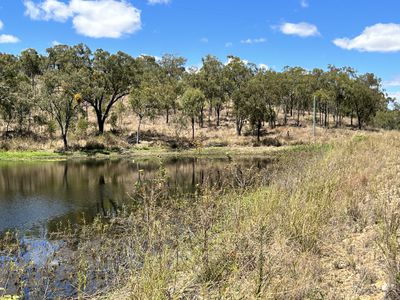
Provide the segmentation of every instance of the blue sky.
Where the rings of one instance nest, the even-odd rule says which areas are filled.
[[[310,69],[316,67],[324,68],[329,64],[340,66],[352,66],[360,72],[373,72],[382,78],[385,87],[389,94],[400,96],[400,0],[250,0],[244,1],[232,0],[50,0],[0,0],[0,52],[18,53],[22,50],[31,47],[43,52],[54,43],[75,44],[83,42],[93,49],[102,48],[111,52],[121,50],[135,56],[142,54],[160,56],[166,52],[186,57],[189,65],[199,65],[201,58],[207,54],[214,54],[224,61],[229,54],[238,55],[243,59],[279,70],[285,65],[300,66]]]

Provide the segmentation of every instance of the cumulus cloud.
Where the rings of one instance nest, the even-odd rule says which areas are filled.
[[[267,41],[266,38],[262,38],[250,39],[251,38],[244,40],[239,41],[243,44],[254,44],[263,43]]]
[[[349,50],[357,50],[361,52],[396,52],[400,51],[400,24],[390,23],[385,24],[379,23],[365,28],[363,32],[359,35],[353,38],[339,38],[334,40],[333,43],[337,46],[344,49]]]
[[[228,48],[233,46],[233,43],[231,42],[226,42],[225,44],[225,48],[226,46]]]
[[[162,4],[168,4],[172,1],[170,0],[148,0],[147,3],[151,5]]]
[[[16,43],[20,41],[17,37],[9,34],[0,34],[0,44],[11,43]],[[2,30],[4,26],[4,24],[0,19],[0,30]]]
[[[19,42],[19,39],[15,36],[7,34],[1,34],[0,37],[0,44],[9,43],[15,43]]]
[[[265,70],[269,70],[270,69],[268,65],[261,63],[258,65],[259,70],[260,69]]]
[[[67,3],[56,0],[46,0],[36,3],[31,0],[25,0],[24,2],[26,9],[25,14],[35,20],[40,20],[64,22],[72,17],[73,26],[78,33],[85,36],[96,38],[118,38],[124,35],[133,33],[141,29],[141,11],[134,7],[129,2],[122,0],[71,0]]]
[[[72,16],[72,11],[69,6],[63,2],[56,0],[46,0],[43,2],[37,4],[31,0],[24,0],[24,4],[26,8],[25,15],[29,16],[31,19],[38,20],[52,20],[61,22],[65,22],[69,18]]]
[[[294,35],[302,37],[307,37],[316,36],[320,35],[317,26],[305,22],[295,23],[291,23],[287,22],[282,24],[277,28],[284,34],[289,35]]]

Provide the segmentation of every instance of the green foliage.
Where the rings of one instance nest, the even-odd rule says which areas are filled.
[[[192,139],[194,139],[194,133],[195,119],[200,117],[201,116],[202,108],[204,107],[205,97],[202,91],[198,89],[194,88],[188,88],[185,92],[181,98],[181,104],[183,113],[189,118],[191,119],[192,129]]]
[[[378,111],[376,115],[373,120],[373,123],[376,127],[385,129],[390,130],[400,130],[400,110],[396,109],[394,110],[386,110]]]
[[[57,125],[55,120],[50,120],[47,122],[47,126],[46,130],[48,134],[49,134],[52,138],[55,133],[56,133]]]
[[[77,123],[75,129],[77,134],[81,137],[85,137],[87,136],[87,132],[89,127],[89,123],[86,118],[80,118]]]

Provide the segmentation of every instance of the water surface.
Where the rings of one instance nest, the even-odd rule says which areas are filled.
[[[62,224],[76,225],[84,221],[89,221],[98,215],[107,217],[113,215],[122,207],[128,206],[132,201],[132,192],[137,181],[153,178],[159,174],[160,160],[138,161],[123,159],[120,160],[96,160],[53,162],[1,162],[0,167],[0,233],[10,229],[17,229],[38,236],[43,236],[56,230]],[[226,169],[233,164],[230,159],[171,158],[162,160],[162,164],[166,171],[171,193],[180,194],[192,194],[197,184],[202,183],[206,180],[217,183],[223,180],[229,180],[229,173]],[[239,168],[248,168],[252,166],[263,168],[268,164],[269,160],[264,158],[243,158],[234,160]]]

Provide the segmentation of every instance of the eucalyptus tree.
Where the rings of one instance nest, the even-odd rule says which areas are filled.
[[[21,105],[18,112],[20,128],[26,116],[28,116],[28,131],[30,131],[31,120],[32,116],[32,110],[34,106],[33,100],[36,94],[36,78],[42,74],[43,60],[42,56],[38,54],[38,52],[34,49],[30,48],[21,52],[19,59],[19,63],[22,71],[25,75],[30,81],[30,91],[24,83],[21,90],[23,90],[21,95],[22,97]]]
[[[250,80],[253,75],[253,70],[248,66],[246,62],[242,61],[239,57],[232,56],[228,56],[228,62],[225,66],[223,71],[224,73],[224,85],[225,92],[229,98],[233,103],[233,112],[235,116],[235,122],[237,135],[241,135],[242,130],[245,120],[246,116],[246,112],[244,108],[246,100],[245,93],[241,90],[244,85]]]
[[[196,118],[200,118],[202,109],[204,107],[205,97],[204,93],[199,89],[188,87],[181,98],[181,103],[183,114],[188,117],[191,121],[192,135],[192,140],[196,139],[195,138],[195,122]]]
[[[186,71],[184,79],[182,83],[182,87],[185,92],[189,89],[197,89],[201,91],[205,98],[204,92],[203,94],[202,88],[204,85],[202,76],[200,72],[200,69],[196,68],[192,68],[187,73]],[[199,112],[198,116],[194,119],[197,119],[199,125],[202,129],[204,126],[204,112],[206,104],[206,101],[202,101],[197,104],[196,105]]]
[[[208,55],[202,59],[203,64],[200,70],[201,85],[201,89],[209,103],[208,105],[209,107],[208,122],[210,125],[211,121],[212,110],[214,107],[217,117],[217,127],[220,123],[220,113],[222,109],[223,105],[225,101],[225,93],[223,83],[223,64],[216,57],[211,55]]]
[[[138,124],[136,136],[136,143],[140,144],[140,131],[142,122],[144,118],[148,117],[152,118],[155,117],[160,106],[162,96],[165,91],[161,81],[162,73],[154,57],[148,56],[142,56],[137,59],[138,67],[140,71],[139,83],[131,88],[129,97],[129,101],[132,109],[138,118]]]
[[[82,76],[85,88],[82,91],[83,100],[89,104],[94,109],[96,116],[99,134],[103,134],[105,123],[110,114],[112,109],[116,103],[128,95],[130,90],[133,85],[137,84],[137,73],[135,60],[129,55],[120,51],[113,55],[101,49],[97,49],[93,55],[89,55],[88,65],[83,68]]]
[[[59,127],[64,146],[64,150],[68,150],[68,134],[73,120],[76,118],[78,109],[83,100],[81,94],[83,87],[81,79],[83,74],[83,67],[86,63],[85,57],[81,57],[81,46],[72,46],[58,45],[46,50],[49,54],[47,64],[47,68],[44,70],[43,81],[38,97],[41,108],[49,113],[56,121]]]
[[[182,86],[180,83],[184,76],[185,70],[186,59],[182,57],[176,56],[169,54],[164,54],[159,63],[160,67],[161,65],[162,80],[164,87],[163,97],[162,102],[162,106],[165,111],[166,115],[166,123],[169,123],[170,110],[172,109],[176,112],[176,102],[179,95],[182,94]]]
[[[274,72],[261,70],[243,86],[242,90],[247,100],[244,105],[247,116],[251,126],[256,129],[257,142],[260,141],[261,132],[264,122],[268,122],[272,125],[276,117],[275,112],[273,109],[273,105],[276,100],[276,90],[274,86]]]
[[[350,78],[350,74],[354,74],[356,72],[352,69],[347,67],[338,68],[332,65],[329,65],[327,75],[330,88],[334,96],[332,100],[333,111],[335,122],[335,127],[341,126],[342,120],[344,113],[344,107],[346,100],[346,89],[349,83]]]
[[[357,117],[358,123],[358,128],[360,129],[374,117],[379,110],[384,110],[387,106],[387,100],[385,96],[381,90],[381,86],[380,79],[376,78],[374,74],[370,73],[366,73],[357,77],[356,79],[351,82],[351,86],[349,90],[351,94],[353,108]]]
[[[9,54],[0,54],[0,111],[3,119],[6,124],[6,133],[8,133],[10,125],[14,119],[15,115],[15,109],[17,104],[18,98],[19,73],[17,64],[18,62],[17,58],[13,55]]]
[[[41,75],[42,73],[43,58],[38,53],[35,49],[30,48],[21,52],[21,54],[19,58],[19,62],[23,71],[26,76],[30,79],[33,92],[35,89],[37,76]]]

